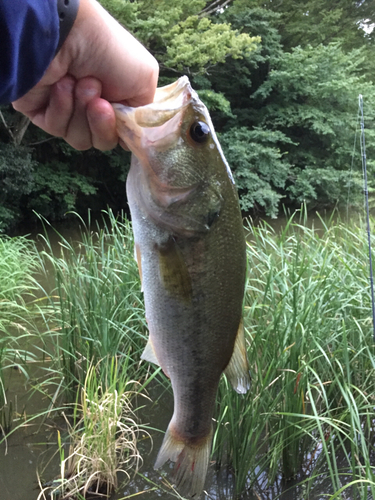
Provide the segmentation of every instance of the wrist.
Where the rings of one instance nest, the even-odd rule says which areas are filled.
[[[59,26],[60,32],[58,45],[56,49],[56,54],[58,53],[65,41],[68,36],[77,16],[80,0],[57,0],[57,7],[59,19]]]

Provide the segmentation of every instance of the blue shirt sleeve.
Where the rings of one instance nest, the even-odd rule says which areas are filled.
[[[59,38],[59,21],[56,0],[0,0],[0,104],[9,103],[21,97],[31,89],[42,77],[54,57]]]

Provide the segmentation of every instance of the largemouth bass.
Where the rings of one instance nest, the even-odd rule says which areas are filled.
[[[245,238],[237,193],[231,172],[220,147],[207,109],[191,87],[187,77],[182,77],[175,83],[158,89],[153,103],[136,109],[114,103],[119,135],[133,153],[131,167],[127,180],[127,193],[132,219],[135,243],[135,251],[142,282],[149,333],[149,339],[142,358],[160,365],[171,381],[174,397],[174,411],[154,467],[159,468],[169,459],[176,462],[175,473],[176,486],[187,496],[197,496],[203,491],[209,459],[213,432],[212,423],[216,394],[221,373],[225,372],[237,393],[246,393],[250,383],[242,321],[242,310],[246,270]]]

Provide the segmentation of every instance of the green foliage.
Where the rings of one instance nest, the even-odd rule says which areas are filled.
[[[141,297],[138,270],[133,255],[133,240],[130,226],[127,221],[116,220],[112,213],[109,213],[109,223],[103,221],[103,228],[97,227],[93,230],[89,226],[84,228],[81,235],[82,240],[77,246],[60,236],[61,255],[55,256],[49,240],[46,239],[46,251],[42,253],[46,270],[52,268],[56,286],[50,297],[52,319],[48,324],[49,342],[46,346],[47,353],[53,360],[52,372],[57,380],[56,385],[60,385],[60,377],[64,378],[63,390],[67,399],[74,403],[76,396],[76,389],[83,386],[86,372],[90,365],[101,367],[100,380],[107,382],[109,364],[105,362],[114,357],[118,358],[121,366],[125,363],[129,379],[138,380],[144,367],[139,367],[140,352],[144,347],[145,330],[144,309]]]
[[[168,36],[169,40],[165,62],[165,66],[169,68],[173,68],[178,71],[193,72],[198,72],[209,65],[211,66],[224,62],[227,57],[242,58],[252,51],[260,41],[260,37],[251,37],[244,33],[240,34],[237,30],[234,32],[229,24],[220,24],[214,23],[206,17],[191,16],[184,21],[182,21],[171,30]]]
[[[347,201],[348,187],[352,175],[350,169],[356,125],[355,121],[358,91],[366,95],[368,107],[375,103],[375,87],[360,74],[359,67],[362,61],[361,51],[355,50],[346,55],[339,44],[334,43],[327,46],[320,45],[314,48],[309,46],[304,49],[297,47],[276,60],[275,65],[268,78],[253,95],[255,100],[259,99],[267,104],[261,114],[261,126],[266,128],[283,132],[291,141],[287,148],[288,158],[291,168],[286,190],[289,200],[296,202],[306,201],[310,208],[314,206],[329,206]],[[374,148],[368,149],[369,157],[375,153]],[[368,132],[368,139],[374,133]],[[356,182],[359,176],[357,169]],[[281,146],[282,152],[287,151]]]
[[[224,94],[216,92],[211,89],[202,89],[198,91],[198,93],[200,98],[210,110],[212,112],[219,111],[224,117],[228,118],[235,118],[231,110],[231,106],[229,101],[225,98]]]
[[[233,170],[234,176],[240,197],[241,208],[245,211],[262,208],[268,216],[276,217],[280,200],[282,195],[277,192],[284,188],[288,176],[289,164],[284,158],[277,144],[291,142],[282,132],[273,132],[256,128],[250,131],[247,127],[233,128],[219,136],[226,157]]]
[[[27,377],[26,362],[34,361],[35,357],[28,350],[31,338],[36,334],[35,321],[37,314],[34,300],[39,288],[33,274],[38,270],[38,258],[35,245],[24,237],[12,238],[1,236],[0,241],[0,375],[0,439],[12,430],[13,418],[13,396],[8,395],[8,379],[5,375],[7,369],[16,367]]]
[[[25,145],[20,145],[15,141],[17,125],[22,115],[4,106],[0,111],[5,122],[0,122],[0,232],[13,231],[18,223],[36,220],[35,211],[52,221],[65,217],[68,211],[79,209],[87,213],[87,203],[93,210],[101,210],[106,204],[118,210],[126,207],[124,182],[129,165],[129,153],[117,148],[113,151],[104,153],[93,150],[83,152],[75,150],[61,139],[53,138],[31,124],[28,127],[22,141]]]
[[[21,219],[20,208],[20,203],[23,196],[31,193],[33,182],[33,173],[36,163],[32,160],[30,148],[28,148],[0,142],[0,233],[15,225]]]
[[[27,205],[30,209],[52,220],[60,219],[67,211],[74,210],[76,206],[76,200],[79,193],[87,195],[96,193],[96,189],[92,184],[92,180],[85,176],[71,170],[67,162],[59,161],[53,161],[39,164],[35,172],[33,190],[28,199]]]
[[[229,161],[234,169],[244,210],[260,210],[275,217],[282,203],[296,208],[304,200],[310,208],[347,203],[349,186],[353,205],[359,202],[360,165],[355,163],[355,173],[349,172],[356,125],[355,121],[358,93],[364,95],[370,192],[373,188],[375,103],[373,47],[375,36],[369,29],[375,18],[373,1],[333,0],[328,4],[323,0],[285,0],[281,2],[257,0],[240,0],[212,2],[204,0],[133,0],[101,0],[102,4],[153,53],[160,64],[160,86],[175,80],[183,73],[188,74],[194,87],[210,110],[216,130],[220,133]],[[6,230],[23,218],[27,218],[34,209],[51,218],[60,218],[68,210],[100,209],[108,204],[115,210],[127,208],[123,185],[129,164],[128,154],[118,150],[104,153],[74,151],[58,139],[49,140],[45,134],[30,125],[23,139],[24,146],[17,146],[18,115],[9,107],[2,108],[6,126],[0,123],[0,179],[5,180],[0,185],[0,231]]]
[[[36,258],[37,255],[34,243],[23,237],[11,238],[3,236],[0,239],[0,279],[1,283],[0,294],[0,304],[5,305],[5,302],[10,301],[19,300],[29,287],[32,288],[31,281],[35,284],[34,280],[31,277],[31,273],[35,271],[37,267]]]
[[[268,215],[276,216],[281,203],[295,207],[305,201],[309,208],[333,206],[337,204],[346,204],[350,193],[350,203],[357,204],[361,199],[361,173],[358,142],[354,173],[351,169],[354,139],[356,134],[356,120],[358,96],[359,91],[365,96],[368,170],[372,173],[373,165],[371,159],[375,153],[373,148],[375,100],[375,88],[364,72],[363,65],[366,52],[364,48],[345,51],[342,43],[318,44],[292,48],[288,52],[283,49],[280,27],[280,4],[273,8],[270,2],[266,7],[254,6],[258,2],[238,1],[223,14],[234,28],[241,26],[244,31],[260,34],[262,41],[257,50],[240,62],[231,59],[213,69],[210,79],[211,87],[216,92],[221,92],[230,103],[234,118],[225,121],[220,115],[218,123],[226,133],[221,135],[229,162],[235,171],[243,209],[263,208]],[[257,129],[277,134],[277,140],[267,144],[262,136],[252,135]],[[259,167],[255,168],[256,156],[248,161],[253,151],[260,157]],[[268,148],[271,143],[274,149],[272,157]],[[277,159],[282,159],[281,169]],[[241,135],[234,131],[241,129]]]
[[[234,29],[227,23],[214,22],[202,12],[207,2],[203,0],[196,0],[189,2],[182,0],[161,0],[156,3],[149,0],[138,0],[134,2],[119,0],[101,0],[102,5],[106,8],[140,40],[156,57],[164,70],[180,73],[194,74],[206,71],[207,67],[213,66],[220,62],[224,62],[227,57],[241,58],[255,49],[260,40],[259,37],[251,37],[247,34]]]
[[[372,0],[357,1],[353,0],[332,0],[328,3],[324,0],[286,0],[277,3],[268,0],[262,4],[267,8],[280,14],[278,28],[282,38],[282,42],[288,51],[292,47],[310,44],[317,45],[321,43],[326,44],[337,41],[343,41],[347,49],[358,47],[371,43],[371,36],[363,29],[370,26],[375,20],[375,10]]]
[[[82,498],[90,488],[109,491],[118,484],[117,471],[130,478],[130,472],[134,473],[141,458],[137,450],[138,426],[131,408],[138,388],[147,386],[147,369],[139,363],[140,350],[144,348],[144,311],[140,299],[140,283],[136,264],[133,258],[133,241],[128,222],[119,222],[109,213],[109,224],[96,232],[83,232],[81,245],[72,246],[63,238],[59,241],[67,260],[59,259],[46,239],[46,251],[38,253],[33,242],[24,238],[0,237],[0,305],[0,445],[12,433],[46,415],[50,417],[56,412],[63,416],[72,409],[74,425],[66,418],[71,446],[68,455],[58,432],[58,440],[61,462],[61,479],[56,479],[43,489],[38,498],[57,497],[67,494]],[[27,405],[27,419],[20,418],[20,407],[8,391],[9,368],[17,368],[27,376],[30,362],[38,362],[39,371],[33,370],[32,390],[45,394],[44,402],[50,407],[38,415],[29,414],[33,409]],[[55,270],[60,296],[45,296],[33,275],[43,270],[47,273]],[[71,406],[58,407],[57,402],[64,388],[68,393],[70,383],[78,389],[72,396]],[[17,394],[22,395],[23,384],[19,384]],[[34,355],[25,349],[31,343]],[[10,429],[17,419],[18,427]],[[143,385],[136,383],[141,377]],[[46,325],[52,329],[43,330]]]
[[[98,376],[98,366],[89,367],[80,396],[81,402],[76,404],[74,412],[74,425],[68,424],[70,446],[67,455],[59,433],[58,442],[60,458],[60,478],[53,481],[51,486],[44,487],[38,498],[87,498],[88,492],[99,491],[102,496],[108,497],[114,488],[118,488],[118,477],[120,472],[127,478],[121,482],[122,488],[136,471],[141,458],[137,448],[137,439],[139,432],[139,428],[132,410],[132,401],[134,397],[134,391],[130,388],[133,384],[127,375],[125,366],[120,370],[116,363],[113,359],[109,370],[111,374],[110,381],[104,383]]]
[[[247,252],[250,272],[244,307],[244,323],[247,334],[252,388],[243,398],[235,393],[224,376],[220,384],[213,453],[218,465],[229,465],[231,477],[235,472],[235,492],[226,492],[225,498],[237,498],[251,487],[258,498],[274,498],[275,479],[293,479],[301,482],[297,487],[298,498],[318,498],[323,481],[325,494],[335,498],[345,489],[349,498],[362,500],[375,495],[373,455],[374,435],[373,421],[375,366],[367,260],[367,241],[364,227],[321,221],[318,230],[294,222],[295,214],[278,233],[265,224],[249,228]],[[46,393],[51,406],[45,413],[62,409],[55,405],[62,388],[78,389],[70,393],[74,425],[68,425],[72,446],[68,454],[58,433],[62,478],[54,481],[48,491],[72,493],[78,489],[83,494],[90,485],[117,485],[116,472],[123,464],[133,466],[136,428],[130,406],[133,390],[142,387],[159,372],[159,367],[148,377],[148,369],[139,360],[145,341],[146,325],[129,224],[108,214],[103,227],[83,228],[81,242],[72,243],[63,238],[59,240],[60,254],[56,255],[47,239],[39,261],[34,245],[23,238],[0,238],[0,277],[2,281],[0,323],[14,301],[19,315],[8,316],[24,338],[36,340],[25,323],[31,294],[25,302],[25,292],[33,292],[36,283],[30,274],[38,270],[41,262],[55,275],[57,288],[49,294],[50,308],[39,309],[38,325],[47,324],[48,328],[36,344],[44,377],[34,383],[34,388]],[[18,337],[3,330],[0,345],[0,361],[10,366],[32,357],[18,349]],[[11,425],[12,410],[4,405],[0,366],[0,424]],[[170,488],[163,496],[175,494]],[[5,345],[3,338],[14,343]],[[2,404],[7,411],[1,415]]]

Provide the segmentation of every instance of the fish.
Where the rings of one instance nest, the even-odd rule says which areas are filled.
[[[118,135],[132,153],[131,165],[126,184],[127,196],[132,221],[136,256],[142,285],[149,336],[142,358],[159,366],[171,381],[174,399],[174,411],[155,463],[156,470],[169,460],[175,463],[175,486],[182,494],[194,498],[202,494],[209,462],[213,433],[213,417],[218,386],[223,371],[238,394],[245,394],[250,386],[250,379],[242,316],[246,274],[246,244],[238,196],[233,177],[216,135],[208,110],[191,86],[188,77],[184,76],[171,84],[157,89],[152,104],[134,108],[117,103],[113,104]]]

